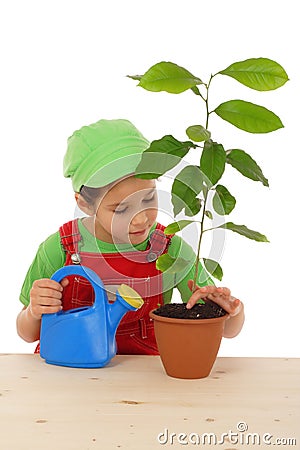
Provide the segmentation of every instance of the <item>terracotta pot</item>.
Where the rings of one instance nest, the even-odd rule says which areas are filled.
[[[207,377],[210,373],[218,353],[223,333],[225,321],[228,317],[228,314],[218,318],[193,320],[187,319],[176,319],[164,317],[156,315],[151,310],[150,315],[154,322],[154,327],[158,348],[163,365],[167,374],[172,377],[189,379],[202,378]]]

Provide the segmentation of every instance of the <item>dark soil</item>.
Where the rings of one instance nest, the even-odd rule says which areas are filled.
[[[171,318],[188,319],[196,320],[220,317],[225,315],[226,311],[221,307],[215,303],[209,300],[206,300],[205,304],[196,304],[192,309],[187,309],[185,304],[179,303],[172,303],[164,305],[155,310],[154,313],[159,316],[167,317]]]

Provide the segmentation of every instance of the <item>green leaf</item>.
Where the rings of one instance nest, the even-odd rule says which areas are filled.
[[[213,219],[213,215],[212,215],[211,211],[207,210],[205,212],[205,216],[209,218],[211,221]]]
[[[285,84],[288,80],[288,76],[287,74],[281,65],[274,61],[266,58],[252,58],[244,61],[240,61],[232,64],[224,70],[223,70],[218,73],[229,76],[246,86],[259,91],[267,91],[276,89]]]
[[[203,176],[198,166],[191,165],[184,168],[179,172],[174,180],[172,187],[172,201],[174,209],[174,213],[175,217],[183,208],[193,211],[195,208],[196,197],[201,191],[203,187]],[[200,204],[199,209],[200,211]]]
[[[195,223],[195,221],[191,220],[178,220],[180,221],[174,222],[172,223],[167,226],[164,231],[165,234],[173,234],[181,230],[192,223]]]
[[[197,86],[193,86],[191,89],[195,95],[199,95],[200,96],[201,95],[198,87]]]
[[[205,141],[204,148],[201,156],[200,163],[200,168],[203,173],[207,176],[212,185],[216,184],[217,182],[222,176],[225,169],[226,153],[222,145],[212,141]]]
[[[180,142],[171,135],[167,135],[158,140],[154,140],[147,149],[143,152],[141,160],[136,169],[135,176],[139,178],[148,179],[157,178],[176,166],[180,161],[188,152],[191,148],[195,148],[198,146],[190,141]],[[151,172],[149,172],[149,168],[151,168]]]
[[[261,169],[258,165],[252,158],[249,154],[242,150],[237,149],[233,149],[227,152],[226,162],[228,163],[237,170],[243,175],[255,181],[259,181],[263,183],[263,185],[268,187],[269,185],[268,181],[263,174]]]
[[[200,198],[194,197],[185,208],[185,214],[190,217],[198,214],[201,208],[202,203]]]
[[[283,127],[283,125],[279,117],[269,110],[262,106],[241,100],[230,100],[219,105],[214,111],[219,117],[237,127],[238,128],[251,133],[266,133],[271,132]]]
[[[222,228],[230,230],[250,239],[260,242],[269,242],[266,236],[256,231],[249,229],[244,225],[238,225],[231,222],[229,222],[215,228]]]
[[[186,69],[171,62],[160,62],[151,67],[141,78],[138,85],[149,91],[157,92],[164,91],[176,94],[181,93],[200,84],[204,84],[201,80],[193,75]]]
[[[161,271],[164,272],[168,270],[171,273],[177,273],[182,271],[187,268],[188,265],[190,265],[190,262],[180,257],[176,258],[171,257],[168,253],[166,253],[158,257],[156,264],[156,268]]]
[[[195,125],[187,128],[186,133],[189,138],[196,142],[201,142],[210,139],[211,135],[211,134],[207,129],[200,125]]]
[[[170,154],[180,157],[178,158],[183,158],[191,148],[196,148],[197,145],[190,141],[179,141],[171,135],[167,135],[160,139],[152,141],[150,145],[144,152],[144,153],[148,152],[153,153],[153,152]]]
[[[168,253],[166,253],[160,256],[159,257],[156,262],[156,268],[161,271],[163,272],[169,269],[174,263],[176,259],[171,257]]]
[[[221,185],[217,185],[215,194],[213,198],[213,205],[214,209],[218,214],[222,215],[226,215],[231,213],[231,212],[234,208],[236,203],[236,199],[230,193],[227,189],[227,188]]]
[[[204,265],[206,270],[217,279],[220,281],[222,280],[223,276],[223,271],[220,265],[215,261],[211,259],[209,259],[203,258]]]

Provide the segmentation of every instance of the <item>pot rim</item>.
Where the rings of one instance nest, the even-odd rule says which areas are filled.
[[[195,325],[212,323],[226,321],[229,317],[229,312],[224,315],[219,317],[203,319],[185,319],[175,318],[165,317],[154,314],[154,311],[158,308],[154,308],[156,309],[151,310],[149,314],[150,318],[157,321],[169,323],[186,324]]]

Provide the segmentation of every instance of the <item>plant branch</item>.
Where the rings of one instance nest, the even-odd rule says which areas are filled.
[[[208,231],[212,231],[219,228],[220,227],[211,227],[213,228],[208,228],[203,230],[202,233],[204,233]]]
[[[214,75],[211,75],[209,81],[207,85],[206,86],[205,84],[207,93],[205,101],[206,107],[206,123],[205,128],[208,129],[208,124],[210,112],[209,111],[209,106],[208,102],[209,96],[209,91],[210,85]]]

